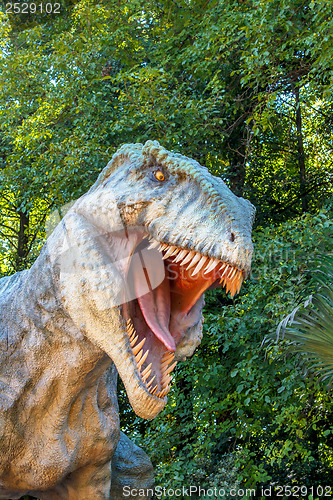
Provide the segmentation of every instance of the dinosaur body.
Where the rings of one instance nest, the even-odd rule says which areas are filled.
[[[108,462],[108,474],[104,474],[102,483],[105,490],[98,498],[106,498],[110,489],[111,473],[109,462],[116,448],[119,438],[119,422],[116,392],[116,371],[110,358],[79,334],[62,308],[56,292],[45,247],[37,263],[28,271],[21,273],[12,285],[8,283],[1,295],[1,349],[1,394],[0,487],[0,499],[19,498],[25,492],[34,492],[37,497],[39,490],[52,489],[73,470],[87,467],[94,462],[102,467]],[[81,498],[94,498],[86,492]],[[8,496],[8,492],[16,492],[16,496]],[[64,495],[55,498],[68,498]]]
[[[248,202],[234,196],[222,181],[211,176],[206,169],[190,159],[169,153],[157,143],[149,141],[144,145],[126,145],[118,151],[88,193],[77,201],[51,235],[32,268],[0,281],[0,409],[0,499],[17,498],[27,492],[46,500],[83,500],[116,498],[118,494],[110,492],[111,484],[125,484],[133,479],[129,477],[129,454],[136,457],[133,463],[139,487],[150,487],[152,480],[151,465],[143,453],[135,452],[124,435],[120,438],[116,385],[118,372],[123,381],[132,407],[142,418],[154,418],[166,404],[175,359],[183,359],[191,355],[201,339],[203,294],[208,287],[223,285],[234,295],[250,270],[252,252],[251,231],[254,209]]]

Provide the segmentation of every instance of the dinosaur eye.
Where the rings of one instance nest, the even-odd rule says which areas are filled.
[[[162,171],[159,170],[155,172],[155,178],[159,181],[164,181],[165,179],[165,177]]]

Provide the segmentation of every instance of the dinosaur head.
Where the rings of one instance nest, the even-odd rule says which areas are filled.
[[[237,293],[250,270],[252,253],[251,232],[255,209],[249,202],[234,195],[222,180],[211,175],[207,169],[191,159],[167,151],[156,142],[149,141],[145,144],[126,145],[119,149],[88,193],[78,200],[68,215],[67,222],[69,228],[79,216],[83,222],[78,230],[77,239],[86,248],[85,261],[81,263],[79,287],[81,296],[85,296],[83,317],[89,309],[93,311],[84,325],[88,337],[100,346],[113,360],[123,381],[132,407],[139,416],[151,419],[165,406],[176,361],[191,356],[202,337],[202,312],[205,289],[221,286],[233,296]],[[94,319],[103,317],[102,326],[94,329]],[[113,314],[117,312],[120,323],[113,323]],[[71,316],[77,314],[72,306]]]

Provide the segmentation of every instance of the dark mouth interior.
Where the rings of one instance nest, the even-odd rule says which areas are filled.
[[[188,250],[179,248],[166,244],[155,242],[148,246],[150,242],[146,239],[138,245],[135,251],[136,257],[131,259],[131,263],[127,275],[127,279],[135,293],[135,298],[123,304],[123,314],[126,321],[132,349],[134,354],[141,377],[149,393],[160,398],[166,396],[170,389],[171,373],[175,366],[174,355],[177,345],[181,340],[186,329],[199,321],[201,316],[201,307],[196,307],[200,298],[207,289],[219,286],[226,286],[226,290],[233,295],[239,291],[243,278],[243,272],[231,265]],[[141,266],[137,266],[140,253],[145,256],[140,258]]]

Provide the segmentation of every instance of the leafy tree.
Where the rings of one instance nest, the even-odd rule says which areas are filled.
[[[18,220],[16,226],[17,234],[34,236],[34,230],[27,228],[34,206],[51,210],[82,194],[89,186],[120,143],[144,141],[148,138],[159,139],[168,147],[196,158],[227,181],[237,194],[244,194],[259,206],[257,222],[264,225],[269,220],[284,220],[306,208],[315,209],[332,190],[330,179],[332,168],[327,152],[332,148],[330,89],[328,82],[331,32],[326,21],[332,22],[328,7],[322,4],[285,0],[279,10],[275,2],[164,2],[154,3],[105,1],[101,4],[82,0],[59,17],[23,30],[13,30],[5,15],[1,15],[2,47],[0,89],[1,149],[4,153],[1,185],[16,199],[12,209],[22,211],[17,217],[26,229],[20,233]],[[18,263],[16,257],[8,256],[14,270],[28,264],[33,257],[29,252],[29,236],[23,235],[24,249]],[[4,202],[3,223],[8,225],[11,213]],[[23,246],[17,242],[9,252]],[[297,129],[301,111],[302,129]],[[46,218],[44,212],[40,214],[40,224]]]

